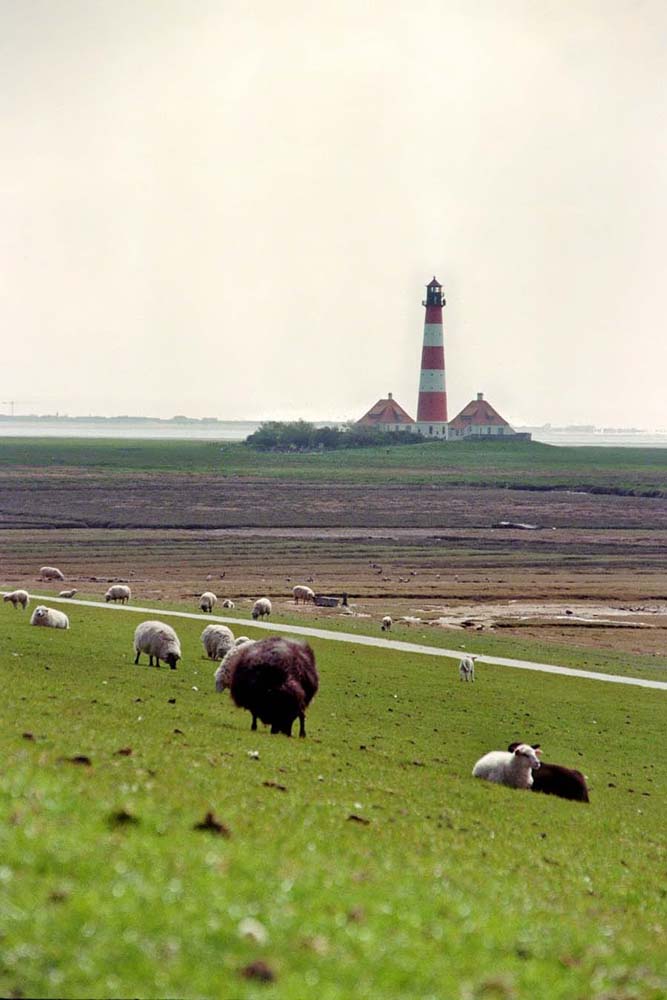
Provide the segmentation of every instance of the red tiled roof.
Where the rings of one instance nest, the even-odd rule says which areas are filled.
[[[456,429],[464,429],[470,426],[509,426],[508,422],[498,414],[496,410],[485,400],[480,400],[476,399],[467,404],[454,419],[450,421],[449,427]]]
[[[356,423],[366,425],[393,424],[411,424],[415,422],[413,418],[392,398],[381,399]]]

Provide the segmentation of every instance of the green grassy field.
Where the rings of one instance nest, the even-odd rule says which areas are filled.
[[[170,441],[83,439],[6,438],[0,439],[0,470],[12,467],[95,470],[110,474],[135,471],[199,473],[346,482],[426,482],[553,486],[633,490],[643,495],[667,491],[667,449],[556,447],[535,442],[473,443],[430,443],[408,447],[374,448],[312,454],[277,454],[256,452],[238,443],[201,441]]]
[[[70,607],[70,632],[30,628],[27,616],[0,605],[0,669],[4,677],[2,807],[0,994],[4,996],[133,997],[420,998],[539,998],[543,1000],[662,1000],[667,994],[666,810],[667,758],[662,750],[667,708],[663,693],[484,666],[475,686],[459,684],[454,662],[314,640],[322,687],[309,711],[307,741],[249,732],[250,718],[212,690],[213,665],[200,657],[201,621],[177,621],[185,658],[177,671],[132,666],[131,641],[136,616]],[[469,776],[476,757],[517,737],[541,741],[547,758],[580,767],[589,776],[591,806],[488,785]],[[229,838],[193,829],[210,809],[229,829]],[[264,961],[271,983],[243,975],[258,960]]]

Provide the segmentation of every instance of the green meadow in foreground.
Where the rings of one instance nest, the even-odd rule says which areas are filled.
[[[212,689],[213,665],[201,656],[201,621],[175,620],[185,656],[177,671],[134,666],[131,645],[138,616],[70,606],[71,631],[30,628],[27,616],[0,604],[0,663],[6,695],[2,702],[0,996],[255,998],[538,998],[542,1000],[662,1000],[667,994],[667,812],[666,695],[662,692],[483,666],[474,685],[460,684],[454,661],[313,640],[322,686],[308,714],[306,741],[250,732],[250,717]],[[472,780],[471,767],[480,754],[519,738],[542,742],[546,758],[582,768],[589,778],[590,806]],[[193,829],[211,811],[226,830]]]
[[[667,477],[667,448],[558,447],[535,442],[429,442],[421,445],[366,448],[316,453],[261,453],[237,442],[155,440],[4,438],[0,441],[0,468],[43,469],[74,468],[112,474],[134,471],[200,473],[336,482],[428,483],[591,488],[634,491],[640,494],[664,494]]]

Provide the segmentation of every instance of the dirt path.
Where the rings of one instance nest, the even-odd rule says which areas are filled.
[[[31,594],[33,600],[105,609],[116,612],[132,612],[161,617],[173,617],[200,620],[209,624],[216,622],[229,625],[233,624],[262,629],[275,633],[280,632],[360,645],[376,647],[421,655],[439,656],[459,660],[461,656],[460,650],[451,650],[377,637],[358,635],[304,626],[287,625],[270,622],[256,622],[237,618],[187,612],[169,611],[164,609],[112,604]],[[667,691],[667,682],[600,673],[546,664],[501,657],[481,655],[477,657],[478,662],[544,673],[556,674],[610,683],[615,683]],[[7,591],[0,591],[3,597]]]

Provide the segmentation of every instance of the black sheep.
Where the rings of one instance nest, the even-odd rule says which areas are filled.
[[[556,764],[547,763],[540,761],[540,769],[533,771],[533,783],[530,790],[554,795],[570,800],[586,802],[590,801],[585,777],[580,771]],[[515,742],[509,745],[508,749],[511,753],[519,744]],[[539,755],[541,745],[532,745]]]
[[[291,737],[292,725],[297,717],[300,722],[299,737],[305,737],[305,711],[318,689],[319,681],[313,652],[309,645],[294,640],[272,637],[258,642],[244,644],[234,656],[231,668],[230,691],[232,699],[237,706],[249,710],[252,715],[251,731],[257,730],[257,719],[270,726],[272,734],[282,733]]]

